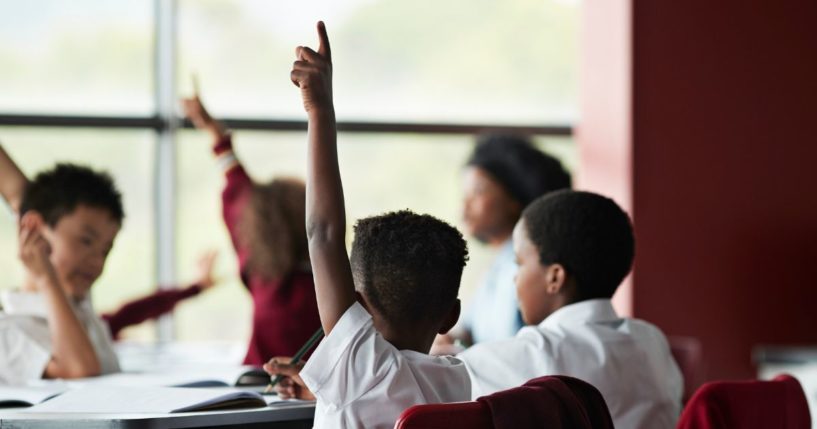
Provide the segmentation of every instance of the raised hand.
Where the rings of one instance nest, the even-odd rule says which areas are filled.
[[[198,92],[198,88],[195,94],[189,98],[183,98],[181,101],[183,110],[186,117],[189,118],[196,128],[210,132],[217,138],[221,136],[225,131],[223,125],[211,116],[201,101]]]
[[[196,283],[203,289],[205,290],[209,289],[215,285],[217,281],[214,275],[213,270],[218,254],[218,250],[209,250],[200,257],[198,261],[198,275]]]
[[[309,114],[329,112],[333,111],[332,96],[332,66],[330,46],[324,23],[321,21],[316,25],[319,37],[319,47],[317,52],[307,47],[301,46],[296,47],[296,57],[290,77],[292,82],[301,89],[302,98],[305,110]]]
[[[38,216],[31,214],[22,218],[20,223],[19,242],[19,256],[25,267],[32,276],[36,279],[41,279],[54,276],[54,269],[49,258],[51,251],[50,245],[46,240],[42,233],[44,226],[42,219]]]

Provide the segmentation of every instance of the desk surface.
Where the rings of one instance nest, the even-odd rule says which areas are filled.
[[[296,404],[276,405],[261,408],[234,410],[167,414],[107,414],[85,413],[25,413],[12,409],[0,409],[0,429],[38,428],[47,429],[160,429],[179,428],[234,427],[297,428],[312,428],[315,406],[312,402]]]

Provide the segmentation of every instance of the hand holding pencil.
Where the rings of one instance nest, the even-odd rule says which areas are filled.
[[[292,398],[308,400],[316,399],[305,385],[299,374],[304,365],[302,359],[305,354],[314,347],[323,336],[323,329],[318,329],[313,335],[296,353],[292,358],[282,357],[276,357],[272,359],[267,363],[263,365],[263,369],[273,377],[265,392],[269,392],[273,390],[283,399],[288,399]]]

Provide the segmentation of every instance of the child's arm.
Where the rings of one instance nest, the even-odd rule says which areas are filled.
[[[21,219],[20,242],[20,258],[46,302],[48,324],[52,342],[51,359],[46,368],[44,376],[50,378],[77,378],[99,375],[101,368],[98,358],[85,330],[72,309],[65,294],[60,286],[57,275],[49,259],[50,248],[42,233],[43,224],[41,219],[32,214]]]
[[[0,145],[0,193],[15,213],[19,213],[20,206],[25,188],[28,182],[26,177],[11,158]]]
[[[114,312],[102,314],[101,318],[108,323],[112,335],[116,340],[119,334],[124,328],[141,323],[148,320],[157,318],[173,310],[179,302],[197,295],[202,291],[210,289],[216,284],[216,280],[212,273],[217,251],[211,250],[201,256],[199,262],[199,276],[196,281],[184,288],[162,289],[142,298],[127,302]]]
[[[337,157],[335,116],[332,98],[331,80],[332,68],[329,42],[323,22],[318,22],[320,42],[318,53],[307,47],[297,47],[296,58],[291,74],[291,81],[300,88],[305,109],[308,115],[308,143],[306,193],[306,228],[319,312],[324,331],[327,336],[339,319],[355,301],[355,290],[345,240],[346,224],[343,192]]]
[[[225,126],[211,116],[196,93],[192,98],[182,99],[184,113],[198,129],[206,131],[211,136],[212,148],[226,177],[226,184],[222,194],[222,214],[234,247],[238,255],[242,277],[245,271],[245,265],[249,258],[249,249],[240,242],[238,228],[243,213],[249,201],[249,197],[252,186],[252,181],[233,152],[231,137]]]

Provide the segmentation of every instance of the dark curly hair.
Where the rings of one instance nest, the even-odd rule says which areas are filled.
[[[557,159],[537,149],[529,139],[523,136],[504,134],[486,134],[479,137],[473,152],[470,156],[466,165],[480,168],[489,173],[507,191],[509,195],[524,207],[536,198],[549,192],[571,187],[571,178],[569,174]]]
[[[576,292],[573,301],[611,297],[631,269],[635,253],[635,242],[632,224],[628,215],[611,199],[589,192],[563,190],[546,195],[534,201],[522,213],[529,239],[537,247],[542,265],[560,263],[569,274],[575,278]]]
[[[392,326],[404,327],[426,320],[439,321],[447,315],[457,298],[463,269],[468,259],[467,245],[461,233],[450,225],[429,215],[420,215],[407,210],[403,210],[362,219],[355,226],[355,235],[351,253],[351,263],[356,287]]]
[[[32,181],[28,183],[23,194],[20,209],[20,216],[31,210],[35,211],[41,214],[46,224],[53,228],[63,216],[70,214],[80,205],[107,210],[115,221],[121,225],[124,218],[124,212],[121,195],[110,175],[104,172],[95,171],[87,167],[68,163],[59,163],[54,168],[39,173]]]
[[[248,268],[254,273],[268,280],[276,280],[289,273],[301,264],[305,265],[309,263],[308,247],[304,221],[305,217],[305,186],[303,180],[283,177],[275,179],[265,184],[253,184],[248,206],[243,212],[239,222],[239,240],[249,248]]]

